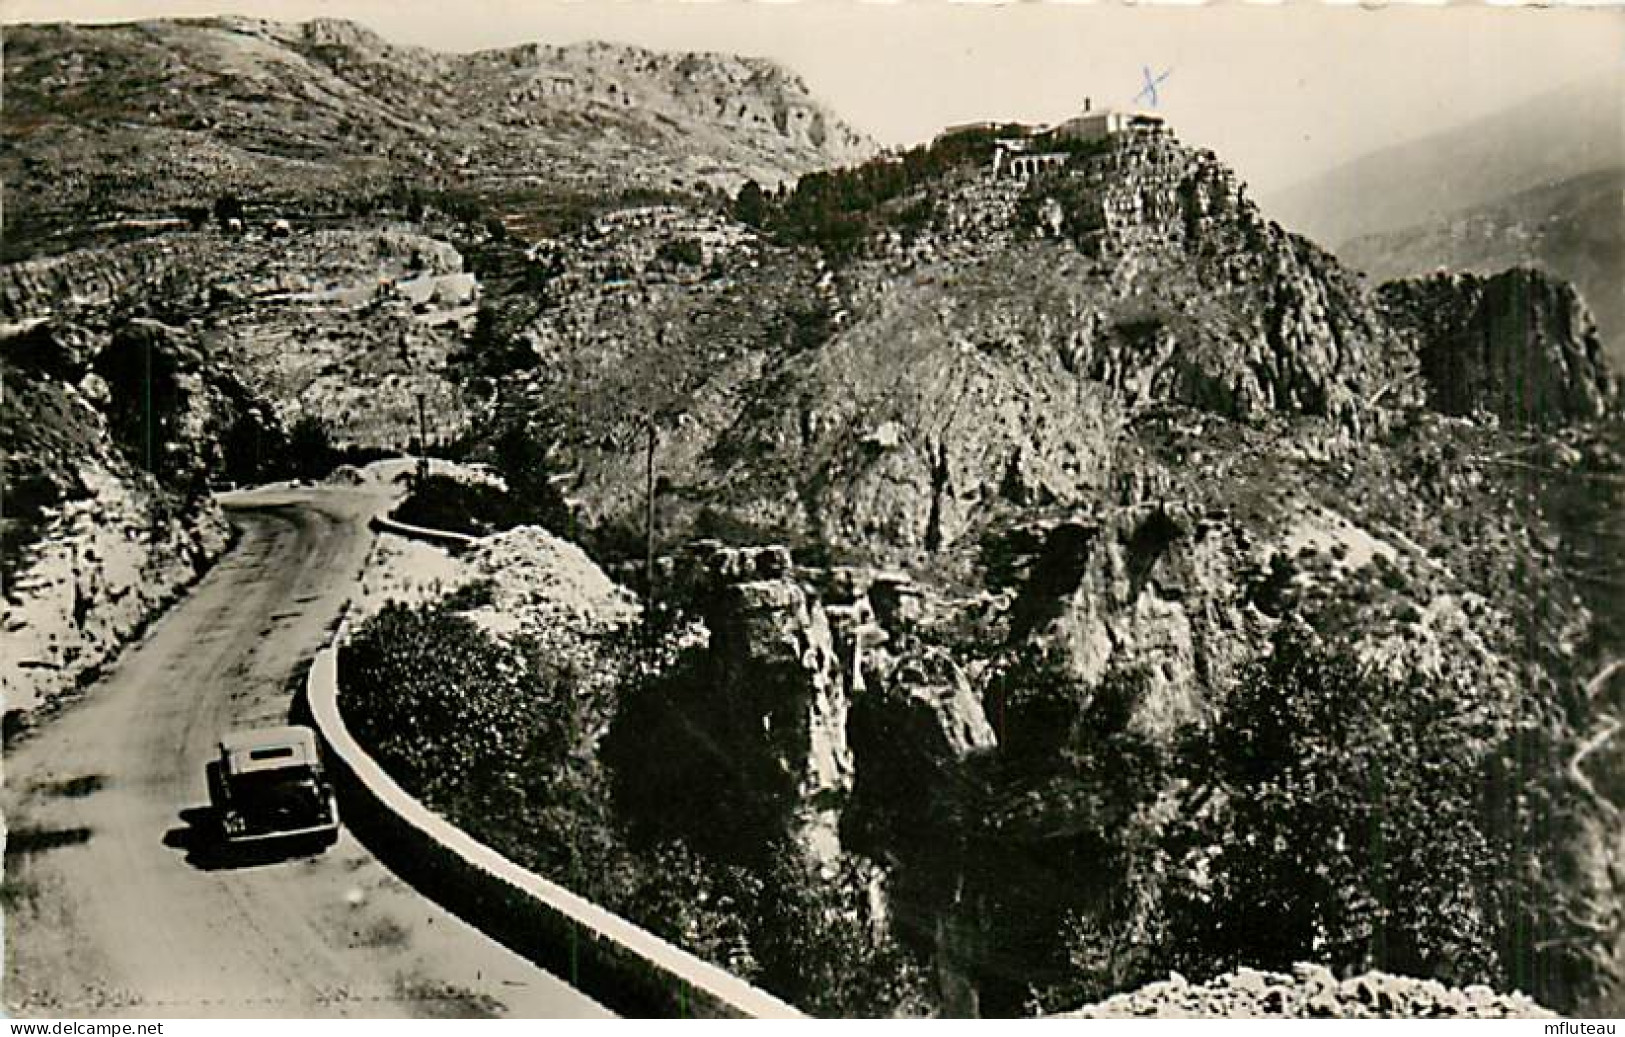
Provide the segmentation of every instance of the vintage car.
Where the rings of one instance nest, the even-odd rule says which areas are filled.
[[[209,762],[206,768],[210,800],[220,837],[230,846],[275,842],[308,843],[324,847],[336,841],[339,822],[336,799],[322,767],[313,731],[303,727],[271,727],[231,733],[220,739],[218,758]]]

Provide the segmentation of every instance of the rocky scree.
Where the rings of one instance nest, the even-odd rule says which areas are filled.
[[[1499,994],[1485,986],[1449,987],[1435,981],[1413,979],[1373,972],[1340,981],[1327,970],[1313,964],[1300,964],[1290,974],[1241,969],[1198,985],[1177,975],[1068,1014],[1068,1018],[1409,1018],[1474,1019],[1554,1018],[1558,1017],[1522,994]]]

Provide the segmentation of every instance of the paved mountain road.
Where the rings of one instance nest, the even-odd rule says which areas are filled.
[[[586,996],[507,951],[403,885],[347,833],[322,856],[208,871],[190,856],[192,831],[182,813],[207,802],[203,767],[221,730],[287,720],[292,688],[341,608],[371,542],[364,523],[387,491],[369,486],[254,491],[232,503],[240,541],[80,702],[46,723],[6,755],[4,801],[8,832],[5,886],[6,1010],[19,1015],[248,1016],[586,1016],[607,1014]]]

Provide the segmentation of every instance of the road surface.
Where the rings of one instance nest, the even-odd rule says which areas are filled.
[[[575,1017],[607,1014],[583,994],[497,945],[404,886],[348,834],[322,856],[213,870],[193,856],[192,811],[207,801],[203,767],[220,732],[238,726],[287,722],[292,692],[348,594],[371,540],[363,522],[383,498],[374,488],[321,487],[249,494],[231,507],[242,537],[186,599],[159,621],[79,703],[46,723],[6,756],[4,797],[8,834],[5,884],[6,1008],[16,1015],[243,1016],[471,1016]]]

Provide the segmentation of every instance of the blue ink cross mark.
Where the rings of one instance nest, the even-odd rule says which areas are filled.
[[[1133,99],[1137,102],[1144,98],[1149,106],[1155,108],[1158,104],[1158,86],[1168,79],[1172,71],[1171,67],[1154,76],[1149,66],[1142,66],[1144,87]]]

